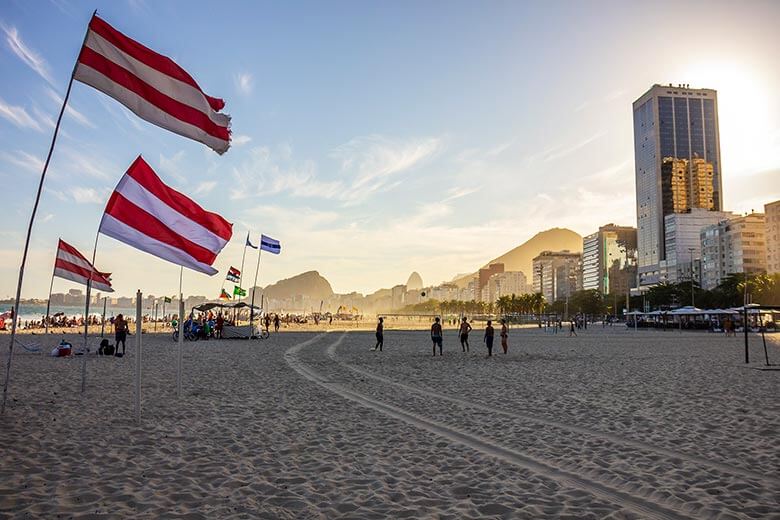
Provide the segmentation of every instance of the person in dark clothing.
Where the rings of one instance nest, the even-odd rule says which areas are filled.
[[[440,322],[440,318],[436,317],[434,323],[431,328],[431,337],[433,344],[433,356],[437,355],[436,354],[436,347],[438,344],[440,356],[443,356],[442,350],[443,340],[443,335],[442,328]]]
[[[376,338],[377,342],[375,347],[372,350],[376,351],[378,349],[381,353],[383,346],[383,318],[379,316],[376,331]]]
[[[573,319],[570,323],[570,330],[569,337],[573,336],[577,336],[577,334],[575,330],[575,322]]]
[[[485,331],[484,341],[487,347],[488,351],[488,357],[492,357],[492,352],[494,336],[494,329],[492,326],[492,321],[488,319]]]
[[[120,342],[122,346],[122,356],[125,353],[127,333],[129,329],[128,323],[125,320],[122,314],[118,314],[114,322],[115,334],[116,349],[115,351],[118,355],[119,348]]]

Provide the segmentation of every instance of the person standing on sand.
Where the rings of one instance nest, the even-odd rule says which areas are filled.
[[[466,317],[464,316],[461,323],[459,331],[460,340],[462,348],[462,352],[469,352],[468,333],[472,330],[472,326],[468,322]]]
[[[128,323],[124,320],[123,314],[119,314],[114,321],[115,336],[116,348],[116,354],[118,354],[119,348],[120,342],[122,346],[122,355],[125,355],[127,333],[129,329]]]
[[[575,322],[576,321],[572,320],[570,322],[570,330],[569,337],[576,336],[577,336],[577,334],[575,330]]]
[[[281,324],[280,318],[278,314],[275,314],[274,321],[273,319],[275,333],[278,333],[280,328],[280,322]]]
[[[487,357],[492,357],[492,352],[494,337],[494,329],[492,326],[492,321],[488,320],[485,330],[484,341],[487,347],[488,351]]]
[[[440,318],[436,317],[434,323],[431,328],[431,337],[433,344],[433,355],[435,358],[436,352],[436,347],[438,344],[440,356],[443,356],[442,350],[443,346],[443,336],[442,327],[440,323]]]
[[[501,345],[505,356],[508,352],[508,330],[505,319],[502,319],[501,322],[502,325],[500,334],[501,340]]]
[[[381,353],[383,346],[383,317],[379,317],[378,322],[376,328],[376,338],[377,342],[375,347],[371,350],[375,351],[378,349]]]

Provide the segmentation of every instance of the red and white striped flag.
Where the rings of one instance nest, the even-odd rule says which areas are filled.
[[[58,244],[58,248],[55,262],[54,275],[69,280],[86,285],[91,277],[91,287],[104,292],[113,292],[110,280],[110,273],[102,273],[96,270],[91,264],[77,249],[60,239]]]
[[[95,15],[90,21],[87,36],[79,56],[74,78],[95,88],[114,98],[142,118],[154,124],[178,134],[201,142],[221,155],[230,147],[230,116],[219,112],[224,106],[224,100],[207,96],[190,75],[170,59],[129,38]]]
[[[189,198],[164,184],[140,155],[131,165],[116,187],[108,202],[100,225],[99,232],[158,257],[203,273],[213,275],[219,272],[211,266],[232,235],[232,225],[219,215],[206,211]]]

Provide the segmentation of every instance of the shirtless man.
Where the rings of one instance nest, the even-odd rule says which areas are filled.
[[[472,330],[472,326],[468,322],[466,317],[464,316],[461,323],[459,331],[460,340],[463,352],[469,352],[468,333]]]
[[[435,358],[436,352],[436,347],[438,344],[440,356],[443,356],[442,351],[443,338],[442,329],[440,322],[440,318],[436,317],[434,323],[431,328],[431,337],[433,344],[433,355]]]

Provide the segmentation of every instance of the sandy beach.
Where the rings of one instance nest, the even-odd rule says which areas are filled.
[[[203,341],[184,344],[184,397],[176,399],[175,345],[168,334],[144,334],[142,421],[137,425],[133,416],[133,338],[125,358],[88,357],[87,393],[79,394],[81,359],[21,353],[15,355],[9,407],[0,425],[0,517],[21,518],[393,518],[780,518],[780,460],[777,456],[780,427],[780,373],[742,368],[742,339],[711,334],[603,329],[597,325],[572,338],[531,328],[511,330],[509,354],[486,358],[480,334],[473,332],[471,353],[463,354],[452,330],[445,333],[444,356],[433,358],[427,332],[386,330],[384,352],[372,352],[373,334],[362,332],[289,332],[261,341]],[[769,337],[770,355],[780,363],[780,337]],[[756,361],[763,356],[759,337],[752,337],[751,354]]]

